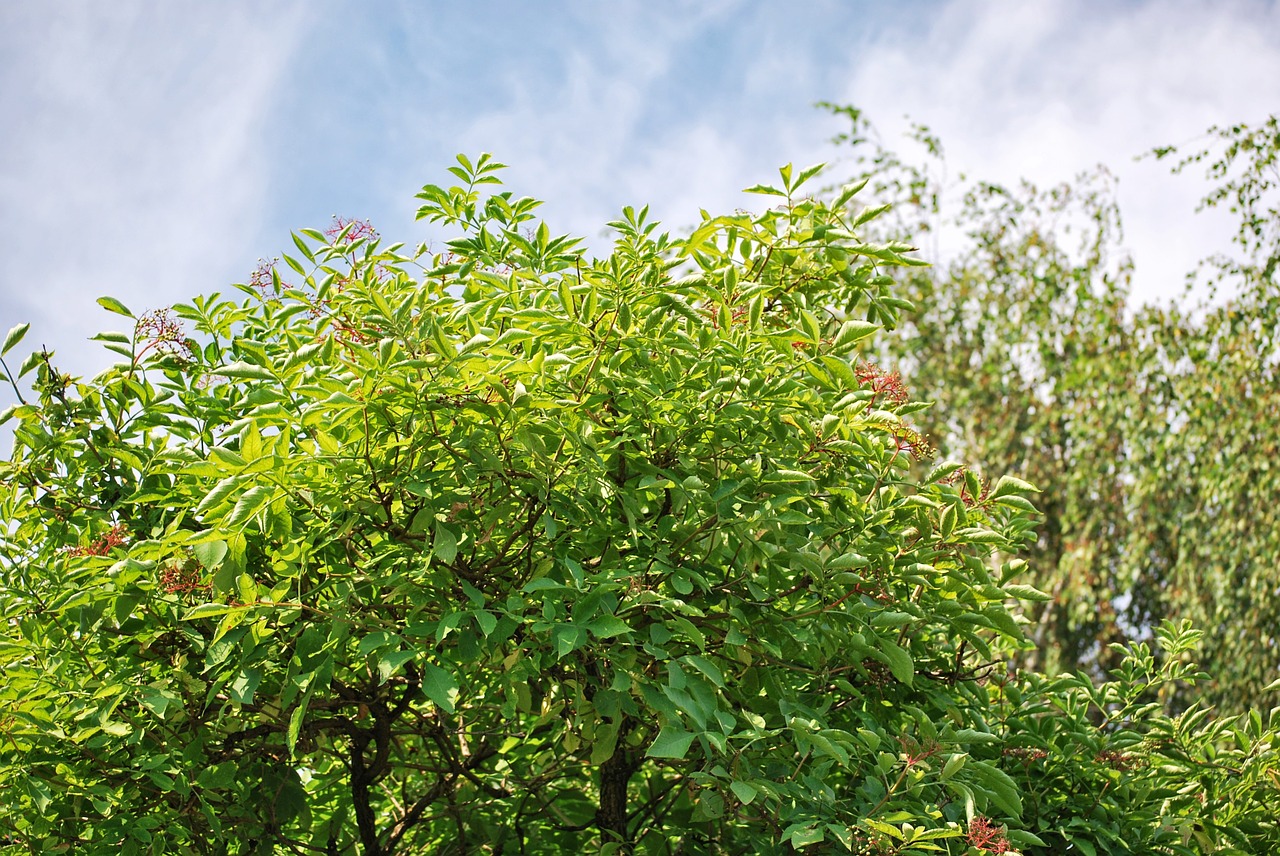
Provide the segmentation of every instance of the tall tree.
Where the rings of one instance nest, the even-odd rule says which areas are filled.
[[[952,250],[932,267],[895,274],[913,307],[896,333],[881,340],[884,363],[901,367],[921,397],[934,403],[918,421],[944,452],[970,461],[987,473],[1015,473],[1043,488],[1038,504],[1046,519],[1028,556],[1033,582],[1054,596],[1034,614],[1032,636],[1038,645],[1020,658],[1026,665],[1103,674],[1119,662],[1111,644],[1147,637],[1162,618],[1190,618],[1206,630],[1206,661],[1216,680],[1198,690],[1228,709],[1272,706],[1280,697],[1266,687],[1280,677],[1278,504],[1280,475],[1275,469],[1277,364],[1277,261],[1276,158],[1280,145],[1274,117],[1258,129],[1237,126],[1212,132],[1221,145],[1200,150],[1180,164],[1206,163],[1217,185],[1205,205],[1228,204],[1240,215],[1239,257],[1211,260],[1194,290],[1168,306],[1135,306],[1128,296],[1132,266],[1124,251],[1112,178],[1103,169],[1051,190],[946,180],[940,144],[922,128],[913,133],[926,152],[922,163],[909,162],[883,145],[861,112],[835,107],[852,121],[840,142],[852,146],[858,170],[874,179],[879,197],[896,202],[904,214],[884,222],[888,238],[925,228],[945,233]],[[958,212],[949,210],[942,200],[959,197]]]

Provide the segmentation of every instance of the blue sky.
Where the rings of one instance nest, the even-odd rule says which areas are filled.
[[[511,166],[506,181],[516,192],[548,200],[543,212],[555,230],[594,238],[624,204],[648,204],[673,229],[694,220],[699,207],[719,212],[753,204],[740,189],[771,177],[783,162],[806,164],[839,156],[826,142],[842,125],[811,106],[817,100],[856,103],[893,138],[906,114],[933,127],[946,145],[951,169],[994,180],[1062,181],[1102,161],[1116,171],[1141,300],[1174,296],[1195,260],[1225,245],[1226,221],[1191,215],[1201,185],[1132,157],[1158,144],[1192,141],[1211,123],[1257,120],[1280,109],[1280,7],[1264,0],[1075,0],[906,0],[902,2],[485,2],[162,2],[52,2],[0,4],[0,235],[0,333],[21,322],[33,324],[23,348],[47,345],[76,374],[92,374],[108,360],[86,337],[117,324],[93,300],[110,293],[140,312],[245,280],[258,260],[287,250],[290,229],[326,226],[332,214],[370,219],[388,239],[416,243],[427,233],[411,219],[419,186],[441,180],[455,153],[488,150]]]

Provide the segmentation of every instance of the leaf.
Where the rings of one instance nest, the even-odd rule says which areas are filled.
[[[1077,849],[1086,856],[1097,856],[1097,851],[1093,844],[1089,841],[1083,838],[1071,837],[1070,839],[1071,845]]]
[[[206,541],[195,544],[192,548],[196,558],[204,569],[212,571],[218,568],[228,553],[228,546],[224,540]]]
[[[758,789],[746,782],[740,781],[735,781],[730,784],[730,789],[737,798],[744,804],[749,804],[755,799],[758,794]]]
[[[1005,475],[1000,477],[990,495],[993,500],[1014,493],[1040,493],[1039,489],[1024,480],[1009,475]]]
[[[992,803],[1002,811],[1013,817],[1020,817],[1022,808],[1018,787],[1008,775],[988,762],[975,760],[969,766],[970,778],[980,784],[987,793]]]
[[[791,186],[793,190],[799,187],[811,178],[818,174],[821,170],[825,168],[826,163],[817,163],[802,170]]]
[[[890,640],[881,640],[881,646],[879,650],[894,677],[899,681],[909,686],[912,684],[914,676],[914,665],[910,654],[896,643]]]
[[[109,311],[130,318],[135,318],[130,311],[125,305],[115,298],[108,296],[104,296],[97,299],[98,304]]]
[[[261,366],[241,361],[237,361],[212,370],[211,373],[229,378],[271,380],[277,379],[270,371]]]
[[[1031,846],[1045,847],[1049,846],[1040,837],[1029,831],[1009,828],[1005,833],[1009,841],[1021,850]]]
[[[240,574],[237,579],[237,589],[240,603],[244,605],[251,605],[257,602],[258,596],[258,588],[254,579],[249,574]]]
[[[286,742],[291,758],[296,757],[296,747],[309,702],[310,693],[305,693],[292,712],[286,734]]]
[[[624,621],[613,615],[604,615],[589,623],[588,628],[593,635],[598,638],[608,638],[632,632],[632,628]]]
[[[422,669],[422,691],[430,700],[447,713],[451,714],[455,712],[455,702],[458,692],[458,685],[453,675],[439,666],[429,663],[424,663]]]
[[[1053,600],[1053,596],[1029,585],[1021,584],[1006,584],[1002,587],[1009,596],[1022,600],[1037,602],[1048,602]]]
[[[225,526],[233,528],[238,527],[245,523],[270,502],[274,494],[274,489],[268,486],[259,485],[246,491],[237,502],[230,515],[225,522]]]
[[[697,655],[688,655],[683,658],[683,661],[688,663],[708,678],[718,687],[722,688],[725,686],[723,677],[721,671],[712,662],[701,656]]]
[[[6,354],[19,343],[28,331],[30,326],[29,323],[23,323],[14,327],[8,331],[5,337],[2,348],[0,348],[0,356]]]
[[[184,621],[220,616],[243,609],[244,608],[225,604],[211,603],[197,605],[182,616]]]
[[[442,524],[436,524],[432,555],[443,564],[448,565],[453,563],[457,554],[458,542],[456,534],[448,527]]]
[[[841,351],[847,349],[881,329],[881,325],[862,320],[848,320],[841,327],[832,343],[832,350]]]
[[[24,376],[46,359],[44,352],[40,351],[34,351],[27,356],[19,368],[18,377]]]
[[[743,190],[742,192],[783,197],[787,196],[786,192],[770,185],[757,184]]]
[[[668,725],[662,729],[646,751],[646,757],[674,759],[683,759],[688,752],[695,735],[678,726]]]
[[[417,653],[413,651],[395,651],[382,655],[377,662],[377,668],[379,683],[385,683],[406,663],[414,659]]]
[[[946,761],[940,774],[940,779],[944,781],[948,780],[963,767],[968,757],[967,753],[959,752],[961,753],[953,753]]]

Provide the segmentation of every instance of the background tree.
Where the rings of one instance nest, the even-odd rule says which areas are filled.
[[[1279,699],[1265,687],[1280,676],[1277,600],[1280,572],[1275,412],[1280,354],[1275,335],[1277,300],[1276,122],[1211,131],[1218,142],[1181,163],[1209,163],[1209,177],[1219,184],[1204,204],[1228,204],[1240,215],[1239,258],[1212,260],[1196,288],[1168,306],[1134,306],[1128,296],[1130,275],[1111,178],[1102,170],[1049,190],[946,180],[940,145],[923,129],[915,130],[926,159],[913,165],[882,146],[861,113],[834,107],[850,118],[852,129],[839,140],[854,147],[857,170],[874,178],[876,196],[898,202],[902,215],[884,223],[890,236],[933,229],[959,245],[934,267],[901,273],[902,294],[916,306],[893,335],[880,340],[886,364],[901,366],[920,396],[935,405],[916,418],[944,452],[971,461],[985,473],[1016,473],[1043,488],[1037,504],[1047,519],[1027,557],[1033,582],[1054,596],[1034,614],[1031,634],[1039,646],[1020,658],[1027,665],[1103,674],[1119,662],[1111,643],[1147,638],[1161,619],[1188,617],[1207,632],[1204,648],[1214,682],[1197,690],[1228,709],[1267,708]],[[958,215],[949,213],[943,197],[960,198]]]
[[[848,186],[829,204],[797,192],[817,171],[784,169],[763,214],[709,218],[683,239],[659,233],[644,211],[624,210],[612,255],[592,260],[534,218],[535,202],[496,188],[499,165],[484,155],[451,168],[458,185],[424,187],[420,214],[457,234],[441,251],[384,244],[368,222],[346,221],[295,236],[297,257],[260,267],[235,301],[215,295],[139,316],[109,297],[99,301],[133,328],[99,337],[122,361],[87,384],[57,371],[51,353],[32,353],[8,378],[35,377],[31,397],[10,411],[16,444],[3,472],[0,812],[5,852],[156,853],[747,853],[836,849],[883,854],[1002,852],[1267,852],[1275,848],[1276,724],[1260,719],[1208,721],[1197,706],[1172,720],[1144,700],[1159,688],[1196,680],[1190,628],[1162,626],[1163,662],[1138,645],[1109,684],[1010,672],[1004,656],[1024,641],[1008,602],[1046,597],[1016,580],[1026,564],[1015,556],[1037,521],[1025,481],[1006,477],[986,486],[957,463],[933,464],[903,380],[858,358],[904,306],[888,268],[912,264],[908,246],[859,238],[881,209],[849,210],[860,189]],[[2,346],[10,354],[26,331],[16,327]]]

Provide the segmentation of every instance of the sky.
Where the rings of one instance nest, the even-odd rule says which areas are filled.
[[[782,163],[805,165],[843,156],[828,141],[846,125],[813,106],[818,101],[856,104],[893,145],[909,119],[929,125],[944,143],[949,171],[1009,184],[1023,177],[1048,187],[1103,162],[1115,173],[1139,301],[1171,299],[1197,260],[1227,246],[1229,220],[1192,213],[1205,185],[1193,175],[1170,177],[1167,165],[1134,159],[1157,144],[1195,144],[1210,124],[1259,121],[1280,109],[1280,5],[1262,0],[942,0],[770,2],[746,0],[563,2],[238,2],[52,0],[0,3],[0,236],[0,334],[21,322],[32,326],[17,354],[47,346],[65,370],[88,377],[112,361],[89,337],[124,320],[99,309],[94,298],[112,294],[138,313],[245,282],[259,260],[289,251],[291,230],[327,227],[333,215],[369,219],[387,240],[415,245],[428,234],[413,218],[420,186],[445,181],[455,153],[488,151],[507,164],[507,188],[540,199],[552,232],[581,235],[603,250],[603,227],[624,205],[646,205],[674,231],[696,220],[699,208],[718,213],[759,204],[740,189],[773,178]]]

